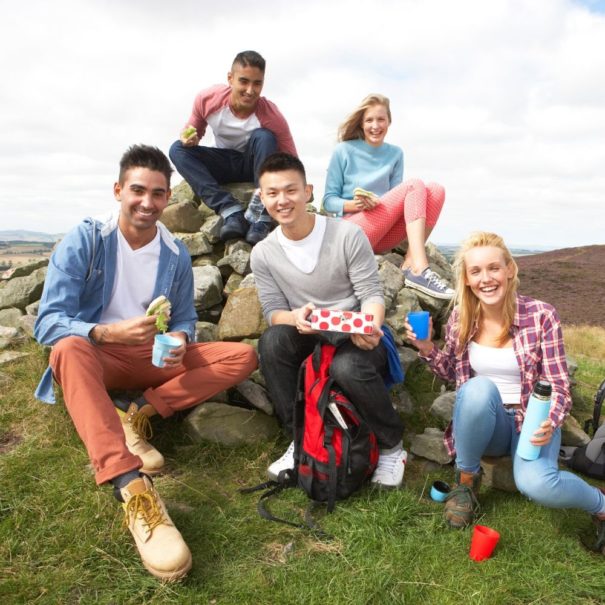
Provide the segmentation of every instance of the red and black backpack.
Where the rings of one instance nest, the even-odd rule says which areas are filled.
[[[364,482],[371,477],[377,465],[379,453],[376,436],[329,374],[329,369],[337,349],[332,344],[318,344],[311,355],[304,360],[299,371],[297,394],[294,410],[294,424],[293,431],[295,468],[291,471],[283,471],[276,481],[269,481],[255,487],[242,490],[248,492],[269,488],[261,497],[258,508],[264,518],[297,526],[302,526],[273,516],[266,507],[266,499],[287,487],[297,486],[303,489],[314,503],[326,503],[328,512],[333,511],[336,500],[342,500],[361,488]],[[303,527],[318,528],[307,519]]]

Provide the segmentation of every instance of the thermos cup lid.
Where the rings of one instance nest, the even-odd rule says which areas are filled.
[[[547,381],[541,380],[534,386],[534,394],[546,397],[550,397],[552,390],[551,384]]]

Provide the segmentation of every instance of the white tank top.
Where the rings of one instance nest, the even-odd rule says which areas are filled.
[[[471,341],[469,345],[469,362],[475,375],[488,378],[493,381],[500,393],[504,405],[519,404],[521,400],[521,375],[513,347],[502,348],[490,347]]]

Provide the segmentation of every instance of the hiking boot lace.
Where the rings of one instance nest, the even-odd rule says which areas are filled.
[[[148,441],[153,436],[153,432],[150,420],[148,416],[142,412],[138,411],[129,415],[128,422],[135,433],[143,440]]]
[[[125,507],[125,514],[124,521],[126,526],[129,527],[129,523],[131,516],[134,520],[139,516],[150,532],[156,527],[164,522],[164,517],[154,493],[149,490],[140,494],[137,494],[131,497]]]

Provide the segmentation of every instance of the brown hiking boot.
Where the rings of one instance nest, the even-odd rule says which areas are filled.
[[[125,522],[134,537],[136,545],[144,565],[151,574],[165,581],[175,581],[183,577],[190,570],[192,563],[191,553],[182,536],[171,520],[159,495],[148,477],[143,476],[132,481],[125,487],[118,491],[123,503],[122,505],[125,513]]]
[[[131,453],[140,457],[143,463],[143,467],[139,471],[149,475],[155,475],[159,473],[164,469],[165,461],[162,454],[148,442],[153,434],[149,417],[155,414],[155,410],[151,405],[147,404],[143,406],[139,409],[136,403],[131,403],[126,412],[116,407],[116,409],[121,419],[127,447]]]
[[[468,473],[456,469],[455,479],[457,484],[452,491],[447,495],[445,502],[444,517],[449,526],[455,528],[464,528],[473,523],[475,516],[479,509],[479,504],[476,496],[479,490],[481,482],[482,472],[474,473]]]

